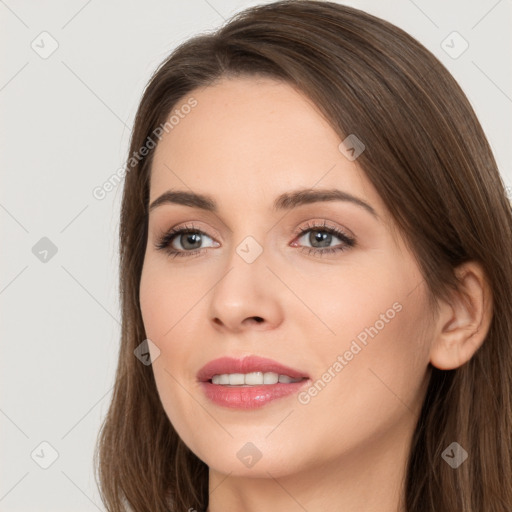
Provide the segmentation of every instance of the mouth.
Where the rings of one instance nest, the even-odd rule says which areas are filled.
[[[281,364],[276,361],[256,356],[251,356],[241,359],[225,357],[211,361],[199,370],[197,378],[207,398],[218,405],[231,408],[251,409],[260,407],[275,399],[282,398],[296,392],[304,386],[306,382],[310,382],[309,376],[302,371]]]

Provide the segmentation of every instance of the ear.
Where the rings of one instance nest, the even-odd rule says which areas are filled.
[[[455,272],[460,282],[459,290],[452,297],[449,303],[440,300],[440,307],[434,328],[430,356],[430,363],[439,369],[445,370],[454,369],[466,363],[482,345],[488,332],[492,318],[492,292],[481,265],[473,260],[458,267]]]

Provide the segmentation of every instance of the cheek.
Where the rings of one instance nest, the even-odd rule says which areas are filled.
[[[155,341],[171,339],[174,327],[183,329],[187,324],[181,320],[194,305],[204,293],[203,287],[197,284],[203,281],[199,279],[192,281],[178,270],[171,269],[164,260],[155,257],[151,257],[145,261],[141,276],[139,297],[141,312],[147,336]]]
[[[310,400],[306,407],[311,407],[310,415],[317,422],[328,414],[332,421],[361,439],[388,427],[405,415],[412,417],[411,412],[417,413],[422,401],[428,364],[429,343],[426,334],[426,302],[424,286],[408,286],[400,283],[415,283],[413,275],[407,276],[400,272],[389,272],[389,266],[387,271],[379,275],[366,274],[357,287],[354,282],[347,282],[347,287],[337,292],[337,308],[327,307],[323,318],[337,334],[329,340],[316,346],[316,381],[309,390]]]
[[[198,322],[190,322],[187,315],[195,306],[200,307],[199,301],[207,289],[206,284],[202,287],[192,286],[185,274],[169,270],[168,266],[154,258],[150,258],[145,261],[141,277],[139,300],[146,336],[158,346],[161,354],[151,363],[159,396],[168,417],[176,430],[180,432],[187,432],[187,417],[198,412],[192,409],[198,405],[190,397],[185,388],[192,392],[190,385],[195,376],[187,373],[185,369],[194,367],[191,359],[194,355],[191,345],[191,340],[197,339],[196,326]]]
[[[406,410],[411,404],[415,405],[421,394],[429,359],[429,350],[426,291],[421,275],[412,260],[403,258],[391,253],[381,260],[375,255],[363,265],[342,268],[338,277],[325,278],[316,283],[325,283],[322,288],[317,287],[309,296],[310,303],[315,305],[315,314],[330,328],[330,332],[315,318],[302,326],[310,339],[316,379],[320,379],[317,394],[311,398],[311,405],[316,402],[319,411],[330,409],[333,403],[345,404],[339,410],[341,416],[349,411],[364,418],[367,410],[389,415],[396,407]],[[315,342],[315,332],[326,333]],[[308,283],[304,280],[303,294]]]
[[[295,301],[294,311],[289,311],[293,316],[293,321],[302,322],[310,338],[313,332],[317,332],[321,338],[341,347],[359,334],[364,338],[364,331],[377,323],[379,332],[397,317],[404,301],[411,289],[403,284],[413,279],[405,274],[397,263],[389,263],[383,256],[370,254],[364,258],[358,256],[352,262],[348,260],[337,267],[312,268],[308,267],[298,272],[291,271],[286,277],[287,282],[293,283],[294,292],[301,301]]]

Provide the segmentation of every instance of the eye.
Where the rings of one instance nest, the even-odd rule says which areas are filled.
[[[308,223],[306,227],[301,227],[298,233],[298,240],[304,239],[303,243],[310,243],[311,246],[302,247],[301,251],[307,251],[309,255],[310,253],[321,255],[328,253],[333,253],[346,250],[356,245],[355,239],[334,226],[329,226],[325,220],[323,223]],[[342,245],[332,247],[330,245],[336,238],[341,241]],[[296,246],[295,241],[291,246]]]
[[[198,253],[204,248],[200,246],[204,241],[206,239],[213,241],[208,235],[192,226],[186,226],[172,229],[162,235],[155,245],[158,250],[164,250],[173,257],[180,256],[190,256]],[[219,246],[218,242],[213,242],[215,245],[209,246]]]

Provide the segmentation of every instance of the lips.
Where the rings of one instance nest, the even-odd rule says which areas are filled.
[[[208,363],[199,370],[197,374],[197,379],[201,382],[207,382],[215,375],[240,373],[243,374],[254,372],[273,372],[282,375],[287,375],[293,379],[306,378],[310,378],[307,374],[300,370],[283,365],[277,361],[257,356],[248,356],[242,359],[237,359],[229,357],[224,357],[213,360]]]
[[[273,360],[256,356],[249,356],[242,359],[227,357],[219,358],[208,363],[199,370],[197,377],[201,389],[205,396],[213,403],[222,407],[241,410],[258,409],[275,400],[284,399],[297,393],[311,382],[309,376],[303,371],[283,365]],[[252,374],[256,372],[273,375],[274,383],[243,385],[230,383],[226,385],[219,382],[214,383],[210,380],[216,375],[223,379],[229,374],[229,381],[233,376],[237,382],[243,374]],[[281,376],[287,376],[297,381],[281,381]],[[279,382],[274,381],[279,374]]]

